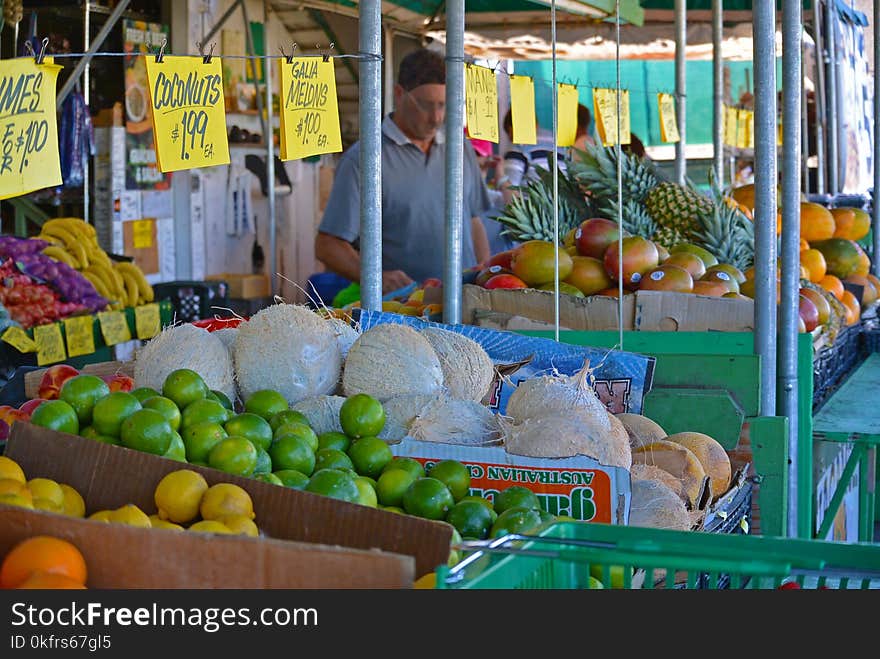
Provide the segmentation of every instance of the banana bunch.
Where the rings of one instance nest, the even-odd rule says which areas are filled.
[[[140,268],[133,263],[113,261],[98,245],[96,232],[93,226],[78,218],[59,218],[46,221],[38,238],[51,244],[42,251],[46,256],[65,263],[78,271],[92,283],[99,294],[111,301],[111,309],[118,310],[128,307],[133,307],[154,301],[154,292]]]

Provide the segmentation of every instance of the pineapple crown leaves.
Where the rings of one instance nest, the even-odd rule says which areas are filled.
[[[710,169],[709,178],[712,193],[713,211],[701,218],[701,228],[696,231],[694,237],[699,241],[720,260],[741,269],[749,267],[754,262],[754,225],[736,206],[725,201],[723,192],[715,180],[714,173]]]
[[[584,193],[590,194],[601,205],[606,198],[617,198],[617,158],[615,149],[598,145],[587,145],[585,150],[575,149],[570,169]],[[648,191],[660,182],[655,169],[650,163],[641,160],[633,154],[622,152],[622,179],[624,200],[632,198],[639,202],[643,201]]]

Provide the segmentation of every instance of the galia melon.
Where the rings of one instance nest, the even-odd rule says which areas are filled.
[[[659,481],[651,480],[634,480],[632,484],[632,496],[629,520],[629,526],[685,531],[691,529],[692,521],[683,501],[674,491]]]
[[[664,439],[667,435],[661,426],[654,421],[642,415],[629,413],[621,413],[614,416],[621,421],[629,437],[631,447],[634,449],[647,444]]]
[[[651,465],[637,463],[632,466],[630,473],[632,481],[641,480],[648,480],[660,482],[676,493],[681,498],[683,502],[687,503],[687,497],[683,491],[682,484],[680,480],[658,467]]]
[[[726,451],[715,439],[708,435],[696,432],[684,432],[667,436],[666,441],[673,442],[687,448],[697,457],[705,473],[709,477],[712,490],[713,500],[716,500],[729,489],[731,476],[731,465],[729,457]]]
[[[632,458],[634,463],[653,465],[666,471],[681,481],[683,490],[691,507],[697,507],[707,476],[701,463],[694,453],[683,445],[665,440],[661,440],[632,450]]]

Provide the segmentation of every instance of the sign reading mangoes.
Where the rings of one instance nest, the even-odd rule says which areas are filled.
[[[465,69],[466,87],[466,113],[467,133],[469,138],[486,140],[491,142],[498,143],[499,137],[498,98],[495,72],[490,69],[466,63]]]
[[[599,88],[593,90],[595,116],[597,125],[597,130],[604,146],[611,146],[617,144],[630,144],[631,139],[629,96],[629,90],[621,90],[618,121],[618,95],[616,89],[605,89]],[[618,129],[621,137],[618,140]]]
[[[536,133],[537,129],[536,120],[534,84],[532,77],[522,76],[510,76],[511,113],[512,133],[511,139],[514,144],[537,144],[537,139]]]
[[[160,63],[147,56],[146,65],[159,171],[166,172],[225,164],[230,163],[220,58],[214,58],[208,63],[196,57],[166,56]]]
[[[557,90],[557,146],[566,147],[573,146],[577,138],[577,115],[579,96],[577,86],[559,83]]]
[[[680,141],[680,137],[677,124],[677,118],[674,98],[671,94],[665,93],[658,93],[658,103],[661,133],[661,141],[668,143],[676,143]]]
[[[283,60],[280,65],[281,90],[284,101],[280,115],[280,156],[282,160],[299,159],[320,154],[341,152],[342,148],[334,65],[332,61],[311,57],[293,58],[290,64]]]
[[[41,65],[32,58],[9,59],[0,61],[0,200],[62,184],[56,117],[56,77],[62,67],[53,64],[48,56]]]

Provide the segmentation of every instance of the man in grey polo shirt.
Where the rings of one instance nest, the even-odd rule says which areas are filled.
[[[382,226],[383,292],[393,291],[416,281],[442,277],[444,265],[445,197],[445,142],[442,130],[445,114],[445,60],[436,53],[422,49],[407,55],[401,63],[394,91],[395,111],[384,119],[382,126]],[[360,280],[360,257],[357,249],[359,237],[359,143],[355,143],[339,160],[332,189],[315,242],[316,257],[330,270],[352,281]],[[469,268],[489,258],[488,239],[479,216],[490,207],[488,194],[472,148],[464,149],[464,178],[462,268]]]

